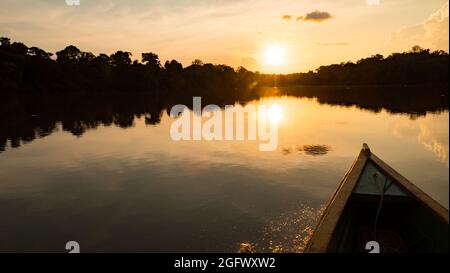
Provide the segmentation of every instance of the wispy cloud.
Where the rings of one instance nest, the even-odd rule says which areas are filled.
[[[346,46],[350,45],[349,43],[345,42],[338,42],[334,43],[316,43],[317,45],[328,46]]]
[[[367,5],[372,6],[376,6],[380,5],[380,0],[366,0]]]

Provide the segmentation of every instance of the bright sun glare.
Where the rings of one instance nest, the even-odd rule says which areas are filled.
[[[265,48],[264,53],[264,60],[266,64],[275,66],[279,66],[285,63],[285,50],[283,46],[279,45],[270,45]]]
[[[283,110],[281,106],[279,105],[273,105],[269,107],[268,111],[269,119],[273,122],[280,122],[283,118]]]

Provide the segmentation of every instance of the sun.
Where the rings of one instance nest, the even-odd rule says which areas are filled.
[[[268,45],[264,50],[263,54],[264,62],[269,65],[274,66],[279,66],[284,64],[285,63],[286,51],[284,46],[275,44],[271,44],[273,45]]]

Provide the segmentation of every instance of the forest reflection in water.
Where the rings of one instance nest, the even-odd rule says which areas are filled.
[[[87,130],[95,128],[100,125],[109,126],[113,124],[122,128],[133,126],[134,117],[144,116],[147,125],[158,125],[164,112],[168,113],[173,105],[182,104],[192,107],[192,96],[185,94],[167,97],[159,96],[149,93],[130,93],[126,94],[122,93],[108,94],[104,93],[92,94],[76,93],[56,94],[26,95],[4,94],[0,102],[0,152],[4,150],[8,140],[12,148],[18,147],[23,143],[27,143],[37,138],[44,137],[56,130],[58,121],[62,124],[62,130],[67,131],[76,136],[82,136]],[[448,110],[448,85],[433,85],[429,86],[380,86],[358,87],[337,87],[305,86],[278,88],[261,88],[252,95],[247,94],[245,98],[221,96],[217,96],[215,92],[210,93],[206,92],[190,93],[202,96],[203,105],[212,103],[220,106],[231,105],[238,103],[244,104],[249,101],[270,96],[288,96],[314,98],[321,104],[337,105],[350,107],[354,106],[377,113],[383,110],[393,113],[407,114],[413,119],[431,112],[438,112]],[[304,151],[308,154],[308,147]],[[314,154],[321,154],[310,150]]]
[[[326,202],[358,153],[362,142],[369,143],[374,152],[442,204],[448,208],[448,90],[430,87],[426,96],[411,88],[409,95],[383,87],[377,100],[370,102],[371,95],[346,94],[338,98],[328,98],[333,87],[315,87],[317,97],[310,96],[303,86],[295,90],[276,88],[263,90],[261,94],[247,99],[202,97],[202,104],[213,103],[220,105],[239,103],[279,105],[284,113],[279,126],[279,146],[275,152],[260,152],[252,141],[221,142],[217,141],[172,141],[168,135],[172,120],[167,114],[173,104],[192,105],[192,94],[178,97],[158,97],[144,93],[116,94],[73,94],[9,97],[1,101],[0,143],[3,150],[0,154],[0,215],[4,216],[0,230],[0,251],[58,251],[68,237],[79,240],[86,251],[236,251],[301,252]],[[401,97],[406,98],[401,105]]]

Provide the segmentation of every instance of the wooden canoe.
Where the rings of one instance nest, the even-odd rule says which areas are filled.
[[[438,203],[371,152],[366,143],[363,147],[358,157],[339,185],[324,211],[320,220],[304,252],[316,253],[331,252],[368,252],[365,245],[370,241],[376,241],[379,246],[381,252],[389,253],[396,252],[449,252],[449,211]]]

